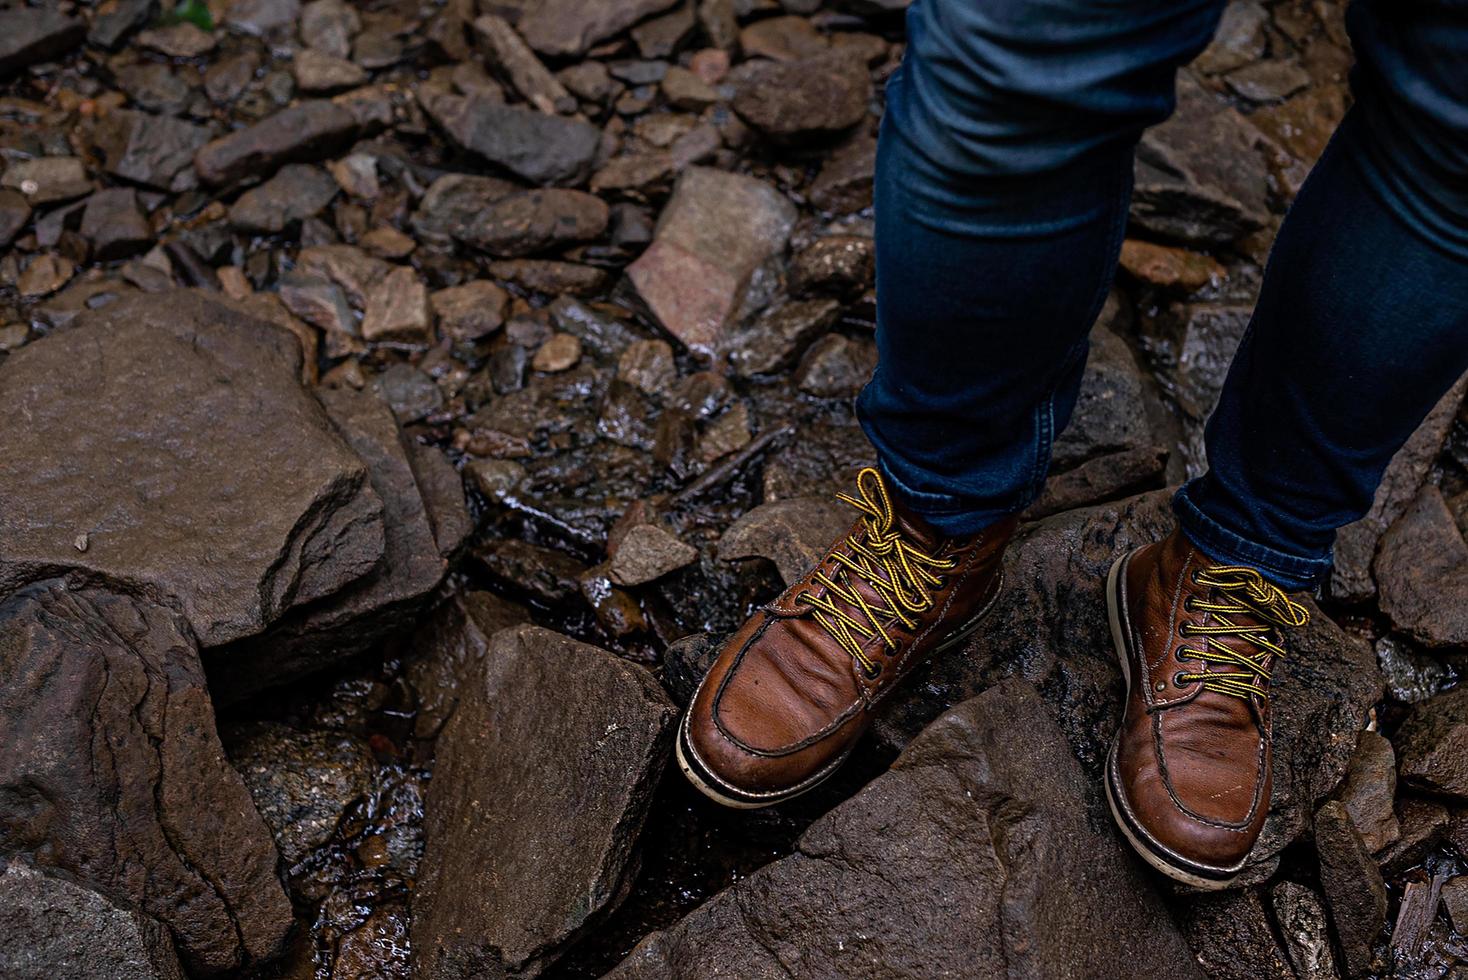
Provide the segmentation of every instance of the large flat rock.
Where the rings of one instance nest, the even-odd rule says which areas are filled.
[[[457,474],[445,481],[428,447],[416,448],[408,442],[387,404],[371,391],[322,388],[317,394],[341,437],[368,466],[370,485],[384,505],[385,550],[383,558],[368,574],[337,593],[294,609],[262,635],[207,652],[205,662],[216,697],[232,701],[268,686],[284,683],[356,654],[411,625],[447,572],[457,530],[468,526],[467,508]],[[442,545],[420,479],[420,470],[433,493],[445,539]]]
[[[666,761],[677,712],[649,672],[610,654],[545,629],[526,625],[494,633],[474,675],[465,674],[458,704],[438,740],[436,767],[425,810],[425,850],[414,907],[415,976],[421,979],[536,977],[597,918],[618,904],[630,886],[636,840]]]
[[[11,415],[0,442],[0,595],[36,579],[73,572],[180,608],[202,646],[215,646],[257,634],[294,607],[334,594],[372,570],[384,553],[383,507],[363,463],[338,434],[320,405],[299,383],[299,344],[289,333],[189,290],[127,297],[76,318],[71,327],[21,348],[0,367],[0,402]]]
[[[1024,681],[1010,680],[945,714],[911,743],[886,774],[815,823],[802,836],[793,855],[768,865],[711,899],[672,928],[648,937],[609,977],[619,980],[819,977],[858,980],[898,977],[1072,978],[1201,976],[1149,874],[1108,826],[1090,821],[1081,800],[1095,797],[1098,787],[1083,774],[1039,694]]]
[[[176,613],[125,596],[55,581],[29,586],[0,603],[0,821],[0,853],[17,854],[135,908],[167,927],[192,974],[213,975],[276,955],[292,925],[291,907],[277,874],[277,850],[242,781],[225,759],[198,659],[185,622]]]

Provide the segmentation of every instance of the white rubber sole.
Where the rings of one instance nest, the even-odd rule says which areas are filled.
[[[1203,877],[1171,864],[1157,855],[1138,838],[1123,815],[1114,794],[1113,785],[1114,760],[1120,735],[1119,729],[1108,754],[1103,780],[1108,804],[1113,820],[1131,847],[1154,869],[1174,880],[1200,890],[1215,891],[1230,888],[1239,876],[1235,875],[1225,879]],[[1122,556],[1113,563],[1107,576],[1106,589],[1108,616],[1114,648],[1120,664],[1127,690],[1131,686],[1130,666],[1120,612],[1119,597],[1119,577],[1127,556]]]
[[[753,800],[730,796],[706,779],[688,760],[692,749],[686,750],[688,716],[686,712],[679,726],[675,744],[675,755],[680,769],[689,782],[705,796],[724,806],[736,809],[749,810],[766,808],[798,797],[815,789],[826,781],[851,756],[849,751],[831,763],[823,770],[798,787],[787,792],[774,795],[767,799]]]

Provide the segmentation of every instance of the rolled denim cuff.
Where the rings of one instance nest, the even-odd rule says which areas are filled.
[[[1210,558],[1222,564],[1254,567],[1269,581],[1288,592],[1312,591],[1331,568],[1331,555],[1305,556],[1289,554],[1243,537],[1219,523],[1207,514],[1190,498],[1191,482],[1180,488],[1173,498],[1172,505],[1182,531],[1193,544]]]
[[[1013,512],[1003,509],[974,510],[971,504],[956,496],[915,490],[896,476],[883,459],[878,457],[877,467],[888,487],[910,510],[918,515],[934,529],[947,536],[962,537],[976,534]]]

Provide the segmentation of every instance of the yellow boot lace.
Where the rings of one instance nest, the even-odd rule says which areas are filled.
[[[802,593],[797,600],[815,607],[814,615],[826,631],[856,660],[868,677],[876,677],[881,666],[863,651],[862,643],[878,635],[889,651],[897,646],[888,628],[898,622],[908,629],[916,628],[916,616],[932,607],[934,600],[931,590],[943,582],[939,573],[953,570],[957,559],[935,557],[905,538],[896,524],[891,498],[876,468],[863,468],[856,480],[857,497],[838,492],[837,497],[863,513],[862,529],[846,538],[851,554],[836,552],[831,556],[837,564],[833,577],[819,571],[813,579],[828,590],[823,594]],[[853,584],[857,580],[866,584],[878,595],[875,601],[868,600]]]
[[[1179,629],[1184,636],[1202,635],[1234,638],[1252,647],[1253,652],[1240,652],[1223,643],[1209,643],[1203,650],[1180,649],[1179,657],[1235,669],[1180,673],[1177,678],[1186,684],[1201,680],[1203,689],[1246,699],[1257,696],[1267,701],[1272,658],[1286,654],[1275,627],[1301,627],[1310,621],[1306,608],[1288,597],[1281,589],[1264,580],[1256,570],[1242,566],[1221,566],[1195,571],[1193,582],[1217,590],[1209,600],[1190,598],[1184,603],[1187,609],[1211,612],[1213,619],[1207,626],[1184,624]],[[1236,616],[1254,617],[1263,622],[1239,621]]]

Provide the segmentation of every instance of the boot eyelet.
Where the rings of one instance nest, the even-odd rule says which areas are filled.
[[[1195,612],[1196,610],[1193,597],[1189,596],[1183,601],[1183,610],[1190,612]]]
[[[1183,623],[1179,625],[1178,630],[1179,635],[1187,637],[1195,635],[1195,631],[1191,623]]]
[[[1175,687],[1182,688],[1186,686],[1188,682],[1185,680],[1183,672],[1179,671],[1173,675],[1172,682]]]

